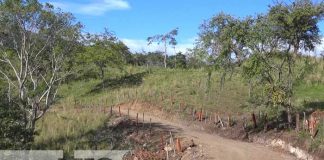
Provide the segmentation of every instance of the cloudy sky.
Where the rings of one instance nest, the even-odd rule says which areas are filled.
[[[177,27],[179,28],[179,33],[177,37],[178,44],[175,50],[184,52],[187,48],[191,48],[196,38],[199,31],[199,26],[206,20],[210,18],[214,15],[222,11],[230,14],[234,16],[244,17],[248,15],[254,15],[258,13],[266,12],[269,4],[273,3],[273,0],[48,0],[42,0],[42,2],[48,2],[60,8],[64,11],[71,12],[74,14],[78,21],[81,21],[85,25],[84,32],[99,33],[104,31],[104,27],[112,31],[133,51],[148,51],[161,50],[163,47],[159,45],[155,44],[147,46],[146,38],[152,35],[165,33]],[[323,23],[319,26],[323,34],[324,32],[324,26]],[[322,50],[323,45],[318,47],[318,50]],[[173,49],[169,51],[172,55]]]

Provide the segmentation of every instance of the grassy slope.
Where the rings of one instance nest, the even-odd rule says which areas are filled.
[[[194,70],[152,69],[149,73],[145,73],[145,68],[136,68],[130,67],[126,69],[129,76],[124,76],[117,74],[119,76],[112,76],[106,80],[104,84],[99,80],[87,80],[74,82],[70,84],[65,84],[60,88],[59,95],[61,98],[54,108],[52,112],[48,113],[43,119],[37,122],[39,134],[36,138],[35,146],[44,149],[57,149],[72,150],[76,148],[83,149],[90,149],[92,144],[91,136],[85,136],[101,127],[104,123],[108,121],[107,114],[102,112],[102,108],[124,102],[135,100],[147,101],[167,109],[173,109],[178,107],[183,102],[189,109],[193,107],[198,109],[202,107],[210,110],[222,112],[243,112],[247,110],[242,106],[247,106],[248,88],[238,75],[234,74],[231,80],[226,82],[224,90],[220,90],[219,82],[220,78],[218,73],[214,72],[212,75],[210,89],[208,93],[206,92],[207,86],[207,73],[203,70]],[[316,85],[304,84],[296,88],[296,92],[295,101],[324,102],[324,84],[321,83]],[[94,108],[94,111],[87,109],[78,111],[74,108]],[[101,87],[105,85],[105,90]],[[109,147],[107,145],[102,148]]]

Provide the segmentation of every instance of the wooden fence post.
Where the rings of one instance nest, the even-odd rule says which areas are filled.
[[[136,129],[138,126],[138,114],[137,112],[136,121]]]
[[[192,108],[192,119],[194,122],[195,118],[196,109]]]
[[[207,123],[207,119],[208,115],[207,116],[208,112],[206,110],[205,114],[206,113],[205,117],[204,121],[205,119],[205,125]]]
[[[163,150],[164,150],[164,138],[162,132],[160,137],[161,141],[161,145],[160,149]]]
[[[303,130],[307,130],[307,125],[306,118],[306,114],[307,113],[303,112]]]
[[[245,130],[247,128],[246,117],[244,115],[242,119],[243,121],[243,129]]]
[[[110,116],[112,116],[112,106],[110,106]]]
[[[218,114],[218,119],[222,127],[223,129],[224,127],[224,123],[223,123],[221,118]]]
[[[181,102],[178,107],[178,111],[180,114],[181,108]]]
[[[212,113],[211,111],[209,118],[209,123],[212,123]]]
[[[300,116],[298,112],[296,114],[296,131],[298,132],[300,128],[300,121],[299,120]]]
[[[267,114],[265,114],[264,119],[264,131],[265,133],[268,129],[268,123]]]
[[[127,112],[129,112],[127,114],[129,118],[130,114],[129,116],[130,112],[129,114],[130,110],[130,109],[129,107]]]
[[[203,111],[201,107],[199,115],[199,121],[202,121],[202,115]]]
[[[254,128],[257,128],[256,118],[254,112],[252,114],[252,119],[254,126]]]
[[[144,111],[143,114],[143,123],[142,121],[143,125],[143,129],[144,127]]]
[[[151,117],[150,119],[149,129],[150,135],[152,130]]]
[[[177,138],[176,143],[176,148],[178,153],[182,152],[182,150],[181,143],[179,138]]]

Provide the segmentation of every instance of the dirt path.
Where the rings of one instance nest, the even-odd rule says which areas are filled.
[[[276,152],[267,147],[258,144],[232,140],[223,138],[217,135],[213,135],[206,133],[202,131],[198,131],[187,126],[176,123],[163,119],[159,118],[156,116],[147,115],[150,114],[146,112],[145,119],[147,120],[151,118],[152,123],[159,123],[166,126],[178,131],[180,135],[184,136],[190,139],[193,139],[196,144],[202,144],[205,150],[204,153],[208,159],[223,160],[290,160],[297,159],[292,156],[282,153]],[[129,110],[130,117],[135,118],[137,113],[141,113],[133,110]],[[127,114],[128,110],[123,107],[122,106],[121,111],[123,114]],[[141,114],[139,114],[139,118],[141,121]]]

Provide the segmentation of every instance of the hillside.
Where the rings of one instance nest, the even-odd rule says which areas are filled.
[[[218,72],[213,72],[211,77],[210,90],[206,93],[207,83],[207,75],[205,71],[201,69],[191,69],[187,70],[179,69],[164,69],[156,68],[148,70],[138,67],[128,67],[126,71],[129,74],[114,76],[106,79],[103,86],[102,81],[93,79],[73,82],[62,85],[59,91],[59,95],[60,99],[51,112],[38,122],[39,134],[36,138],[35,144],[39,147],[46,141],[46,148],[64,148],[67,152],[76,147],[86,149],[91,147],[88,137],[81,141],[68,137],[80,136],[89,132],[94,134],[97,129],[109,120],[105,115],[109,112],[109,107],[124,103],[132,102],[136,101],[150,104],[155,107],[171,113],[178,110],[180,106],[185,106],[185,111],[190,112],[192,108],[198,110],[201,108],[208,111],[233,114],[234,113],[248,114],[252,111],[258,111],[260,107],[257,108],[248,102],[248,87],[239,75],[233,74],[232,78],[226,82],[223,90],[220,89],[219,76]],[[314,84],[303,83],[295,89],[296,95],[294,98],[296,103],[303,102],[304,110],[310,107],[322,109],[324,98],[324,83]],[[68,136],[65,140],[57,142],[56,138]],[[266,113],[272,111],[265,108],[261,108]],[[108,147],[107,144],[103,144],[102,148]],[[83,141],[84,145],[79,145]],[[51,126],[50,128],[45,126]]]

